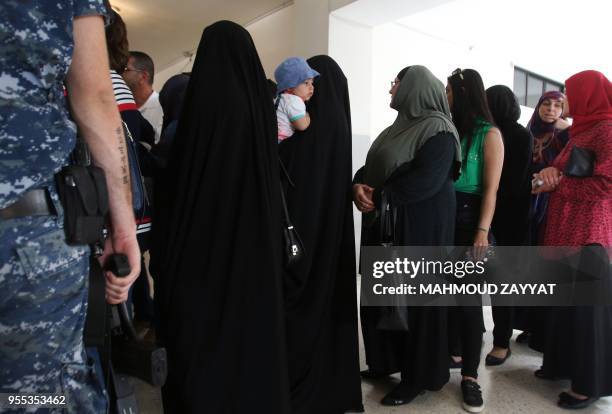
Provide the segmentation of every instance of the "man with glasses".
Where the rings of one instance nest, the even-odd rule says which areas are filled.
[[[155,144],[159,141],[162,129],[163,115],[163,111],[159,101],[159,94],[153,89],[154,75],[154,64],[152,58],[144,52],[136,51],[131,51],[128,63],[122,75],[125,81],[132,91],[136,104],[143,116],[153,127],[155,131]]]

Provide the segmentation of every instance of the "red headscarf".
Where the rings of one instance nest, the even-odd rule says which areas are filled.
[[[565,83],[566,87],[566,94],[568,98],[570,111],[573,122],[570,131],[571,135],[573,136],[590,128],[595,124],[603,120],[612,120],[612,83],[600,72],[592,70],[587,70],[576,74],[567,79]]]

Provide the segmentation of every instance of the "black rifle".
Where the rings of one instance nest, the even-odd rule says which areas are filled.
[[[167,374],[167,358],[165,348],[141,340],[135,330],[125,302],[117,305],[113,308],[114,331],[118,334],[113,336],[112,343],[112,361],[115,368],[121,372],[139,378],[153,386],[162,386],[165,382]],[[107,269],[120,277],[125,277],[131,272],[126,255],[112,255],[107,262]]]

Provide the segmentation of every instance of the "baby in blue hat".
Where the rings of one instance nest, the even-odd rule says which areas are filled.
[[[312,97],[314,91],[313,80],[321,74],[311,68],[303,58],[297,57],[290,57],[282,62],[276,69],[274,74],[277,84],[277,93],[278,95],[276,103],[277,107],[278,141],[279,143],[293,135],[296,129],[302,131],[309,127],[310,121],[309,115],[306,111],[305,103]]]

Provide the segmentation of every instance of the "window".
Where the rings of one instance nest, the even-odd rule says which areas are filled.
[[[539,99],[544,92],[551,91],[563,91],[563,84],[525,70],[515,66],[514,71],[514,85],[513,89],[521,105],[532,107],[536,106]]]
[[[551,91],[562,91],[562,87],[556,83],[546,82],[544,91],[546,92]]]
[[[519,103],[524,104],[526,102],[526,98],[527,90],[526,91],[527,81],[526,83],[527,76],[525,72],[515,69],[514,74],[514,92],[518,99]]]
[[[535,107],[540,97],[543,93],[544,82],[540,79],[530,75],[528,75],[527,80],[527,95],[526,106]]]

